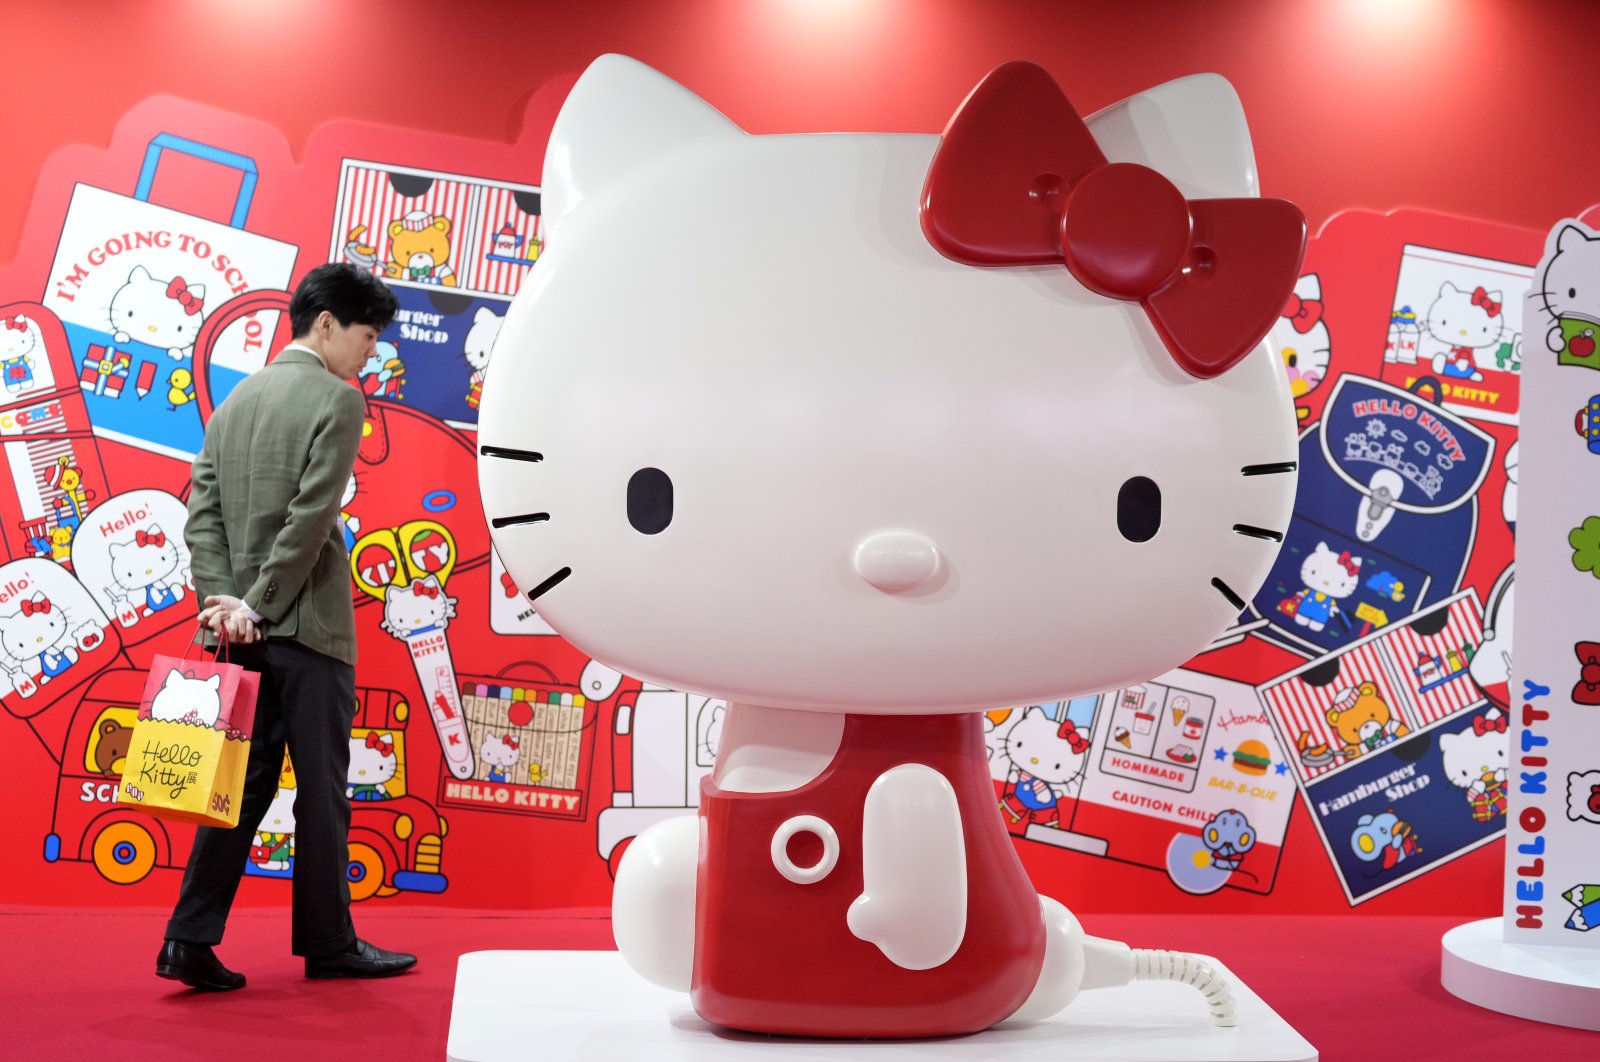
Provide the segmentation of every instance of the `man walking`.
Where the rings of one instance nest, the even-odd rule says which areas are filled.
[[[363,431],[364,399],[351,385],[398,308],[396,298],[377,278],[348,264],[329,264],[310,271],[294,293],[289,310],[294,338],[272,362],[240,383],[207,423],[202,450],[194,463],[185,533],[208,646],[225,634],[233,661],[260,674],[259,699],[238,827],[199,829],[157,963],[157,975],[205,990],[243,988],[245,977],[224,967],[211,950],[221,939],[257,827],[275,794],[286,745],[298,779],[292,899],[292,952],[304,958],[307,977],[388,976],[414,967],[416,957],[375,947],[355,936],[345,867],[351,810],[345,794],[355,696],[356,637],[348,558],[338,514]]]

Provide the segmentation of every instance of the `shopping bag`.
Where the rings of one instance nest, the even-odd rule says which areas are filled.
[[[237,826],[259,687],[259,674],[226,661],[226,642],[217,660],[155,656],[149,671],[117,795],[118,802],[132,805],[156,817],[227,828]]]

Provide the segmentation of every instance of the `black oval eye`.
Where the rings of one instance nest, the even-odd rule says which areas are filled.
[[[1159,487],[1151,480],[1145,477],[1135,477],[1126,481],[1119,490],[1117,502],[1117,517],[1118,529],[1124,538],[1133,542],[1144,542],[1153,538],[1161,526],[1161,493]]]
[[[659,533],[671,523],[673,512],[673,484],[667,474],[657,468],[643,468],[634,473],[627,485],[627,512],[630,525],[640,533],[651,535]]]
[[[1575,288],[1568,288],[1568,295],[1569,299],[1576,297],[1576,293]]]

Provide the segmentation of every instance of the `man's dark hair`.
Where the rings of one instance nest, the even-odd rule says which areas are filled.
[[[322,311],[328,310],[344,328],[356,324],[368,325],[381,332],[390,324],[399,308],[397,299],[387,286],[373,274],[349,263],[331,263],[314,268],[303,278],[292,296],[289,311],[294,337],[306,336]]]

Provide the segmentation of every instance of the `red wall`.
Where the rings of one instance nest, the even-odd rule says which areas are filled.
[[[1026,57],[1050,68],[1082,111],[1093,110],[1153,83],[1205,69],[1225,74],[1240,92],[1250,119],[1265,193],[1294,198],[1315,229],[1341,208],[1419,206],[1538,229],[1595,201],[1600,142],[1562,129],[1600,111],[1600,83],[1562,45],[1600,28],[1600,12],[1582,0],[1162,0],[1062,3],[1052,0],[596,0],[584,3],[390,0],[152,0],[130,5],[61,0],[48,4],[6,0],[8,56],[0,66],[0,262],[12,258],[36,175],[50,153],[66,143],[105,144],[118,117],[149,94],[169,93],[260,119],[280,129],[298,152],[318,125],[344,117],[494,140],[513,140],[527,95],[549,78],[577,75],[596,54],[614,50],[637,57],[687,85],[752,132],[848,130],[937,131],[978,78],[1001,61]]]
[[[1085,114],[1156,82],[1203,70],[1220,71],[1239,89],[1252,125],[1264,193],[1297,200],[1315,231],[1338,210],[1419,207],[1540,230],[1600,199],[1589,175],[1600,170],[1600,143],[1563,127],[1600,111],[1600,90],[1582,62],[1561,60],[1561,44],[1600,28],[1600,11],[1581,3],[1454,0],[1078,3],[1032,0],[596,0],[587,3],[258,0],[156,0],[123,6],[66,0],[28,6],[6,0],[7,57],[0,65],[0,264],[16,253],[36,180],[50,154],[67,144],[105,145],[117,121],[140,101],[156,94],[182,96],[280,129],[298,160],[318,126],[348,119],[490,141],[515,141],[529,97],[543,84],[566,85],[595,55],[612,50],[635,56],[687,85],[751,132],[850,130],[937,131],[980,77],[1000,61],[1024,57],[1048,66]],[[1100,908],[1346,910],[1315,835],[1300,808],[1290,826],[1286,859],[1272,896],[1184,897],[1152,870],[1073,858],[1060,891]],[[535,851],[506,851],[503,862],[505,906],[603,901],[607,881],[590,833],[566,831]],[[1362,910],[1493,912],[1503,849],[1496,843],[1366,906]],[[143,883],[130,900],[96,882],[62,892],[61,901],[167,903],[177,881],[169,873]],[[461,849],[492,850],[495,817],[459,816]],[[283,890],[247,882],[244,902],[285,902]],[[7,843],[36,871],[36,829]],[[0,744],[31,755],[19,727],[1,719]],[[539,152],[531,150],[515,180],[538,182]],[[595,772],[596,795],[603,798],[610,766],[602,753]]]

